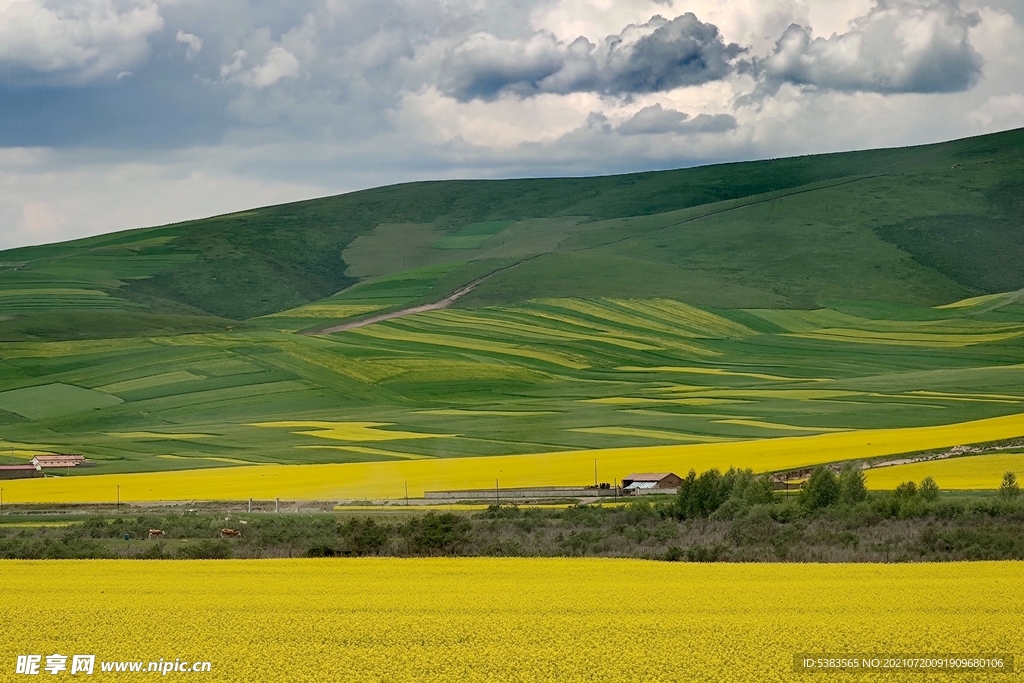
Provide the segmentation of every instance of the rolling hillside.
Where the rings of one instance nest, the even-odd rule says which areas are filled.
[[[523,262],[483,284],[463,304],[517,304],[536,297],[670,297],[694,304],[721,307],[812,307],[831,300],[870,300],[935,305],[976,295],[1024,288],[1024,179],[1024,129],[930,146],[837,154],[598,178],[427,182],[394,186],[161,227],[135,230],[65,243],[0,252],[1,338],[54,338],[169,329],[173,325],[202,329],[210,316],[242,320],[294,308],[332,295],[356,284],[430,266],[436,278],[428,283],[416,274],[418,287],[393,287],[403,302],[438,296],[497,268]],[[52,309],[77,312],[69,324],[47,319]]]
[[[922,147],[838,154],[602,178],[416,183],[58,244],[0,252],[0,461],[22,462],[38,451],[85,452],[100,465],[70,476],[265,463],[332,463],[502,455],[763,439],[854,430],[942,425],[1024,412],[1024,167],[1024,130]],[[327,334],[337,324],[440,299],[472,282],[477,285],[451,307]]]

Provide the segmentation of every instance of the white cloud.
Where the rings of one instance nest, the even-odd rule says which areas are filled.
[[[968,114],[968,119],[987,131],[996,131],[1020,127],[1024,127],[1024,94],[1011,94],[1000,96],[993,96]]]
[[[955,0],[879,0],[867,15],[854,19],[846,33],[813,38],[810,29],[795,24],[790,26],[779,40],[772,55],[757,62],[758,70],[773,84],[786,82],[829,89],[891,93],[906,92],[950,92],[968,89],[975,84],[980,76],[982,60],[969,41],[969,30],[981,22],[978,13],[963,11]]]
[[[293,78],[300,73],[301,67],[297,58],[291,52],[278,45],[268,49],[261,63],[248,67],[244,66],[248,60],[248,54],[246,50],[239,50],[234,53],[232,62],[221,67],[220,74],[222,79],[242,84],[257,89],[262,89],[272,85],[285,78]]]
[[[203,45],[202,39],[193,34],[180,30],[176,34],[176,40],[186,46],[186,60],[192,61],[201,50]]]
[[[628,2],[596,2],[592,0],[558,0],[537,4],[531,16],[532,29],[550,31],[562,41],[570,42],[578,36],[586,36],[593,42],[598,42],[606,36],[619,33],[627,24],[642,24],[657,13],[672,18],[690,11],[703,21],[717,26],[727,42],[734,42],[750,47],[754,54],[768,54],[786,27],[793,23],[808,25],[812,13],[818,16],[813,26],[831,19],[837,12],[845,12],[855,0],[750,0],[688,0],[684,2],[646,2],[642,0],[632,0]]]
[[[149,38],[163,27],[163,20],[154,0],[81,0],[77,2],[48,3],[43,0],[0,0],[0,59],[38,78],[48,77],[51,81],[70,83],[85,83],[122,72],[143,62],[149,54]]]
[[[611,95],[628,96],[640,93],[660,92],[722,79],[731,74],[734,59],[745,51],[737,44],[724,42],[716,26],[701,21],[691,12],[671,19],[656,15],[641,24],[631,24],[596,44],[581,36],[570,42],[563,42],[547,31],[538,31],[524,38],[502,39],[486,32],[477,32],[449,50],[441,66],[440,83],[442,91],[461,101],[496,98],[505,92],[524,97],[544,93],[594,92]]]

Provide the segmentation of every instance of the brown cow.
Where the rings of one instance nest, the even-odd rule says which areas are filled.
[[[229,528],[222,528],[221,531],[221,537],[240,537],[242,533],[238,530]]]
[[[153,539],[151,538],[164,537],[165,535],[165,531],[158,529],[150,529],[148,532],[148,538]]]

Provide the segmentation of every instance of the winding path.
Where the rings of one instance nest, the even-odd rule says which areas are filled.
[[[444,309],[448,307],[460,298],[474,290],[479,284],[499,273],[520,265],[540,255],[537,254],[514,264],[497,269],[461,287],[439,301],[390,312],[380,314],[330,327],[302,333],[311,336],[341,332],[388,320],[424,312]]]

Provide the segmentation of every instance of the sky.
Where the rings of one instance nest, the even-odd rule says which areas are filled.
[[[135,227],[149,226],[412,180],[606,174],[733,161],[934,142],[1024,126],[1024,0],[287,0],[0,0],[0,248],[52,242]]]

